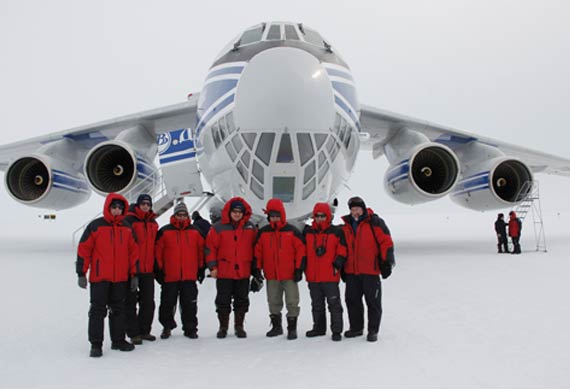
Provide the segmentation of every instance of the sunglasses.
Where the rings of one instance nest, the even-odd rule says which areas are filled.
[[[326,218],[326,214],[322,214],[318,213],[320,214],[315,214],[315,218]]]
[[[141,202],[140,205],[143,206],[151,206],[151,203],[149,202]]]
[[[123,208],[124,210],[124,206],[120,205],[111,205],[110,208],[113,209],[117,208],[122,210]]]
[[[178,217],[187,218],[189,215],[186,213],[177,213],[176,216]]]
[[[243,214],[243,211],[240,209],[232,209],[231,212],[234,213],[238,213]]]

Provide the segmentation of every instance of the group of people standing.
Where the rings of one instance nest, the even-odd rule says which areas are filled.
[[[341,279],[346,283],[345,297],[350,327],[343,335],[348,338],[364,335],[364,297],[368,308],[367,341],[377,341],[382,313],[380,276],[388,278],[395,263],[393,243],[386,223],[357,196],[348,201],[350,213],[343,217],[343,226],[332,225],[332,211],[328,203],[318,203],[314,206],[311,225],[306,225],[302,232],[288,222],[282,200],[270,198],[264,210],[269,223],[261,228],[251,223],[252,209],[245,199],[234,197],[224,204],[220,220],[211,225],[197,214],[192,224],[186,205],[178,202],[168,224],[158,229],[150,195],[142,194],[131,207],[122,195],[112,193],[107,196],[102,217],[93,221],[87,226],[79,244],[76,268],[79,288],[87,288],[87,271],[90,284],[90,302],[88,332],[92,357],[102,357],[104,319],[108,309],[112,350],[131,351],[136,344],[157,339],[150,333],[155,310],[154,287],[155,280],[162,286],[158,319],[163,328],[159,338],[168,339],[177,325],[174,316],[179,301],[183,335],[191,339],[198,338],[197,302],[199,286],[205,279],[207,270],[216,283],[215,305],[219,323],[217,338],[227,337],[232,309],[234,313],[234,333],[237,338],[247,338],[244,321],[249,308],[249,293],[261,290],[265,280],[271,327],[266,336],[273,337],[284,334],[282,314],[285,299],[287,340],[297,339],[297,319],[300,313],[299,284],[305,274],[311,297],[313,325],[306,337],[325,336],[327,327],[326,304],[330,311],[332,340],[342,340],[343,316],[339,285]]]
[[[517,217],[515,211],[509,211],[509,221],[505,222],[503,213],[499,213],[495,222],[495,231],[497,236],[498,244],[497,242],[498,253],[504,253],[521,254],[520,238],[522,229],[522,223],[521,219]],[[512,241],[513,247],[512,253],[510,250],[509,252],[508,238],[510,236]],[[507,235],[507,226],[508,228],[508,237]]]

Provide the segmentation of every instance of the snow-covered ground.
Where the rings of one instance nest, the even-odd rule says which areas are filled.
[[[306,339],[303,333],[311,327],[310,302],[306,282],[301,282],[300,338],[292,342],[282,337],[271,339],[265,337],[269,322],[264,290],[251,296],[250,312],[246,318],[247,340],[238,339],[232,334],[225,340],[216,339],[217,322],[214,307],[215,284],[209,278],[199,288],[199,340],[184,339],[178,327],[171,339],[145,343],[129,354],[110,350],[108,336],[105,342],[103,359],[88,358],[87,326],[88,292],[77,288],[74,270],[75,254],[68,235],[58,231],[57,224],[31,222],[28,232],[6,232],[0,240],[0,261],[3,278],[0,288],[0,305],[3,314],[0,328],[0,387],[235,387],[239,388],[302,387],[570,387],[570,313],[569,252],[568,213],[549,212],[545,217],[548,253],[536,252],[529,219],[523,231],[523,255],[497,255],[492,227],[494,213],[474,213],[454,208],[460,213],[384,214],[394,236],[398,264],[392,277],[384,283],[384,313],[379,342],[370,344],[361,338],[332,342],[329,337]],[[161,327],[155,318],[153,333],[159,335]]]

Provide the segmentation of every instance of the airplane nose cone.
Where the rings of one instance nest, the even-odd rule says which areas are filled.
[[[285,127],[297,130],[327,130],[332,126],[334,119],[334,95],[327,73],[317,59],[312,55],[302,50],[289,47],[279,47],[266,50],[252,58],[242,74],[237,88],[234,113],[236,125],[242,129],[280,129]]]

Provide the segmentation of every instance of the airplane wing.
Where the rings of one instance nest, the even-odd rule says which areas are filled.
[[[139,125],[156,134],[177,129],[193,127],[196,123],[196,114],[199,94],[195,93],[185,102],[112,119],[84,126],[74,128],[0,146],[0,170],[5,171],[13,159],[26,154],[32,153],[45,144],[67,138],[79,143],[89,149],[99,143],[112,139],[123,130]]]
[[[362,131],[369,134],[369,139],[363,138],[363,147],[371,147],[375,159],[380,157],[384,153],[383,148],[386,143],[404,127],[425,134],[431,141],[441,143],[451,147],[469,143],[474,141],[496,147],[509,156],[517,157],[527,164],[534,173],[539,172],[564,176],[570,176],[570,160],[538,151],[507,143],[501,141],[429,122],[369,106],[361,105],[360,120]]]

